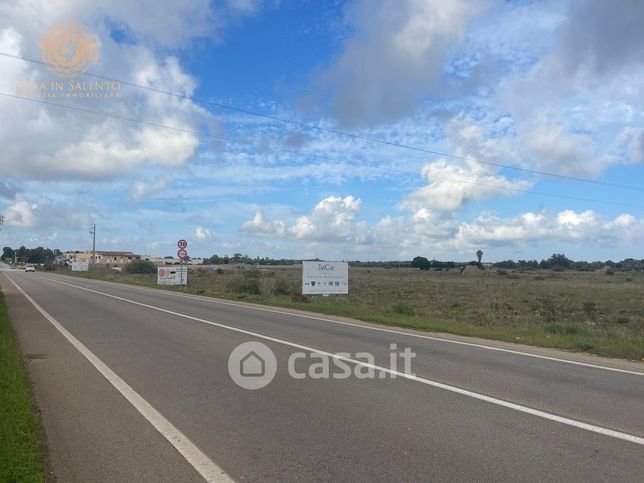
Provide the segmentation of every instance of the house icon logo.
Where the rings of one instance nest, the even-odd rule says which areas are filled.
[[[275,376],[277,368],[277,362],[274,354],[270,348],[261,342],[249,341],[241,344],[234,349],[229,356],[228,365],[229,374],[235,383],[243,388],[253,390],[262,388],[269,384]]]
[[[252,351],[240,360],[240,374],[244,377],[261,377],[265,375],[265,361],[257,354],[253,351]]]

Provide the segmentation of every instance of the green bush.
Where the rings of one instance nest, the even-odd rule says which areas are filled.
[[[144,260],[135,260],[130,262],[124,266],[124,272],[130,274],[157,274],[157,268],[155,264],[150,261]]]
[[[552,334],[571,335],[578,334],[580,331],[579,327],[572,325],[548,324],[544,326],[545,332]]]
[[[392,310],[396,313],[404,315],[411,316],[415,315],[415,311],[414,308],[407,304],[403,303],[397,303],[392,306]]]
[[[295,303],[309,303],[311,302],[311,298],[310,296],[299,293],[292,293],[291,296],[291,301]]]
[[[260,280],[257,278],[243,278],[235,277],[228,281],[226,285],[226,288],[229,293],[241,294],[260,295],[261,293],[260,284]]]
[[[293,288],[285,279],[281,278],[276,278],[273,294],[275,295],[288,295],[294,292]]]

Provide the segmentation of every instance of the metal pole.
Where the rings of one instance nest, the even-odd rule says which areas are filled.
[[[96,224],[93,224],[90,229],[90,233],[92,236],[92,249],[91,266],[93,270],[95,262],[96,242]]]

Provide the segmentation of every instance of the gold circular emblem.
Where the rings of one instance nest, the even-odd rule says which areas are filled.
[[[67,20],[56,23],[46,30],[41,38],[40,45],[43,60],[53,72],[66,77],[73,77],[80,74],[99,59],[100,53],[100,45],[97,38],[88,27],[73,20]]]

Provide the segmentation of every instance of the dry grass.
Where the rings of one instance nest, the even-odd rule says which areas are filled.
[[[390,325],[489,338],[639,360],[644,359],[644,273],[619,273],[610,276],[602,272],[500,271],[479,271],[462,275],[458,269],[447,271],[423,271],[407,268],[350,268],[350,294],[346,296],[304,297],[299,296],[301,266],[285,266],[242,270],[227,268],[221,273],[200,269],[190,270],[190,292],[288,307],[295,307],[328,314],[341,315]],[[117,273],[98,273],[98,277],[121,282],[154,285],[155,279],[151,276],[124,275]]]

